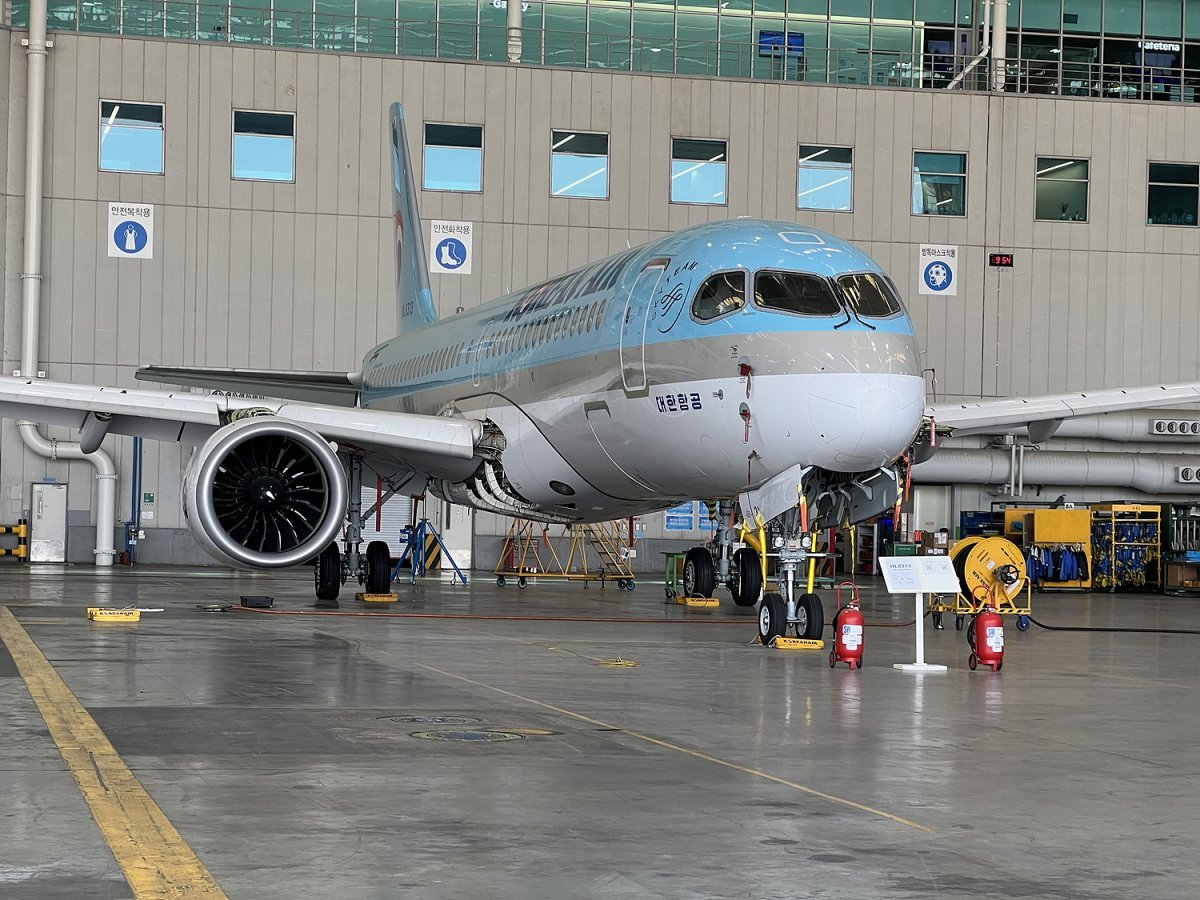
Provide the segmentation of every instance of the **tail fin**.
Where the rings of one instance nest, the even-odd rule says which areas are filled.
[[[436,321],[437,315],[431,292],[413,172],[406,142],[402,105],[398,102],[390,105],[389,116],[393,183],[392,188],[396,267],[397,323],[399,332],[413,331]]]

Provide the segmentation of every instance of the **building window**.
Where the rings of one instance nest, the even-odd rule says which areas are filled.
[[[234,179],[286,182],[294,182],[294,134],[295,116],[291,113],[244,111],[234,110],[232,173]]]
[[[482,188],[482,154],[483,126],[471,125],[425,124],[423,187],[427,190],[470,192],[479,192]]]
[[[164,145],[163,106],[159,104],[131,103],[120,101],[101,101],[99,125],[99,170],[104,171],[151,174],[164,174]]]
[[[609,135],[602,133],[590,133],[554,130],[551,136],[552,146],[551,189],[552,196],[594,199],[608,199],[608,167]]]
[[[1200,190],[1200,166],[1193,164],[1153,163],[1149,163],[1149,179],[1147,217],[1147,224],[1197,226],[1198,194]]]
[[[722,140],[707,140],[680,138],[672,138],[672,150],[670,202],[677,203],[723,205],[727,202],[726,193],[727,165],[727,143]]]
[[[962,153],[914,152],[912,213],[918,215],[949,216],[965,216],[966,170],[966,155]]]
[[[1087,160],[1047,157],[1038,157],[1036,171],[1035,219],[1042,220],[1086,221],[1088,212],[1088,182],[1089,164]]]
[[[852,207],[853,148],[827,147],[812,145],[799,145],[797,208],[821,210],[850,211]]]

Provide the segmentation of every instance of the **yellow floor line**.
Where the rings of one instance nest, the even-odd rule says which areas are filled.
[[[427,670],[525,703],[534,705],[601,728],[616,730],[641,741],[717,765],[779,784],[832,803],[867,813],[930,834],[933,829],[894,814],[834,795],[714,756],[618,726],[461,675],[419,662],[413,661],[415,665]]]
[[[0,634],[69,769],[137,899],[188,897],[222,898],[226,896],[212,876],[115,751],[95,721],[88,714],[7,607],[0,607]]]

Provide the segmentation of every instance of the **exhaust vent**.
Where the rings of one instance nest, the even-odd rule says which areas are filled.
[[[1200,467],[1186,466],[1176,466],[1176,481],[1179,483],[1186,483],[1188,484],[1200,482]]]
[[[1150,434],[1155,435],[1185,436],[1194,435],[1200,438],[1200,420],[1176,419],[1155,419],[1150,421]]]

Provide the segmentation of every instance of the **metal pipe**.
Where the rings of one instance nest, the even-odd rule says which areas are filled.
[[[947,86],[947,90],[956,88],[989,54],[991,45],[990,20],[991,0],[982,0],[983,9],[982,42],[979,52]]]
[[[993,35],[993,74],[991,89],[995,91],[1001,91],[1005,90],[1006,74],[1007,11],[1008,0],[994,0]]]
[[[22,285],[22,345],[21,374],[33,380],[38,377],[38,346],[40,331],[44,132],[45,122],[45,96],[47,0],[30,0],[27,48],[27,93],[26,108],[23,261],[20,277]],[[41,435],[35,422],[18,422],[18,430],[24,444],[35,453],[47,459],[86,460],[95,467],[97,484],[95,561],[97,566],[112,566],[114,559],[114,531],[116,496],[116,473],[112,459],[102,449],[85,455],[78,442],[61,442]]]
[[[508,61],[513,64],[520,64],[522,52],[522,20],[523,4],[522,0],[507,0],[507,45]]]
[[[1181,483],[1176,480],[1176,467],[1200,468],[1200,455],[1116,453],[1092,453],[1073,451],[1040,451],[1026,459],[1023,481],[1042,486],[1125,488],[1151,495],[1196,495],[1199,487],[1194,483]],[[1006,484],[1012,476],[1010,455],[1000,450],[964,450],[943,448],[929,461],[915,465],[912,470],[914,483],[925,484]]]
[[[1152,428],[1152,421],[1158,419],[1200,424],[1200,413],[1193,410],[1175,410],[1167,409],[1117,412],[1091,416],[1082,416],[1065,419],[1052,434],[1054,439],[1088,439],[1130,443],[1165,444],[1179,443],[1200,444],[1200,431],[1193,433],[1157,433]],[[956,437],[977,434],[1012,434],[1022,436],[1028,435],[1028,429],[1009,426],[992,426],[956,432]]]

